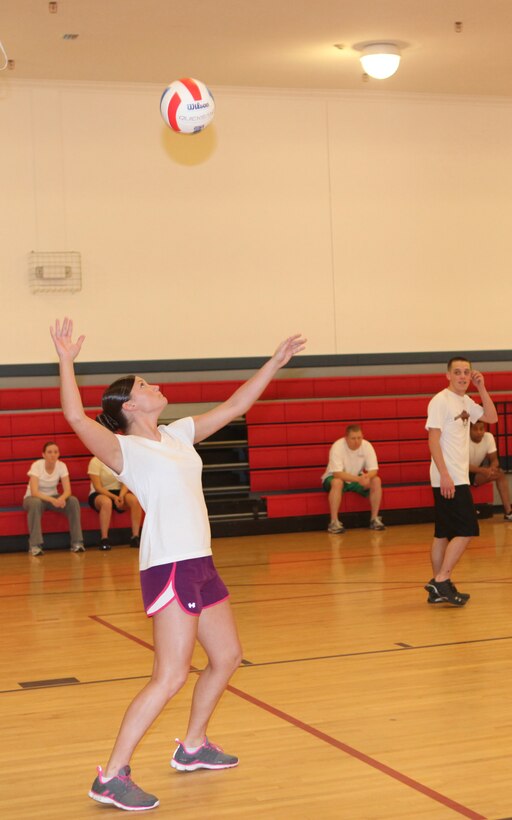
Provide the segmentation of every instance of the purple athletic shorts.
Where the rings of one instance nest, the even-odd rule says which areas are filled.
[[[229,597],[229,593],[214,565],[211,555],[207,556],[154,566],[140,572],[141,586],[144,605],[147,616],[152,617],[175,599],[183,610],[192,615],[199,616],[203,609],[219,603]]]

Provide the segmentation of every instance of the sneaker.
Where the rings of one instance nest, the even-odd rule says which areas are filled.
[[[461,607],[466,604],[468,599],[467,594],[458,592],[450,580],[439,582],[433,579],[426,584],[424,588],[429,594],[427,601],[429,603],[448,603],[453,606]]]
[[[133,548],[137,548],[137,550],[140,546],[140,538],[137,534],[137,536],[133,535],[130,539],[129,545]]]
[[[39,556],[44,554],[43,550],[42,545],[35,545],[37,546],[29,547],[29,554],[33,556]]]
[[[506,514],[504,514],[504,520],[510,522],[512,522],[512,510],[510,513]]]
[[[91,798],[101,803],[113,805],[121,809],[139,811],[155,808],[159,805],[159,800],[153,795],[145,792],[133,782],[130,776],[131,772],[130,766],[127,765],[120,769],[117,775],[108,780],[104,779],[101,766],[97,767],[98,774],[88,794]]]
[[[376,516],[375,518],[371,520],[369,527],[369,529],[374,530],[381,531],[386,529],[386,528],[380,516]]]
[[[432,604],[442,603],[446,603],[446,599],[438,593],[435,580],[433,577],[424,587],[424,588],[428,593],[427,603]]]
[[[100,543],[98,547],[98,549],[102,551],[106,551],[111,550],[111,545],[108,539],[109,538],[102,538]]]
[[[466,601],[470,599],[470,594],[459,591],[450,579],[449,581],[450,585],[454,593],[459,596]]]
[[[81,552],[85,552],[85,548],[83,544],[84,543],[79,543],[75,544],[71,544],[70,551],[76,553]]]
[[[342,534],[345,532],[345,528],[341,521],[339,520],[335,522],[330,522],[328,526],[327,531],[332,534]]]
[[[179,744],[170,762],[170,765],[180,771],[193,771],[201,768],[210,769],[223,769],[237,766],[239,761],[236,756],[229,755],[224,753],[221,748],[210,742],[206,736],[202,745],[193,752],[188,752],[182,742],[177,738],[176,740]]]
[[[446,599],[440,595],[437,589],[436,583],[433,577],[424,587],[426,591],[428,591],[429,595],[427,599],[427,603],[432,604],[441,603],[445,603]],[[467,593],[460,592],[450,579],[449,582],[453,592],[465,601],[469,600],[471,596]]]

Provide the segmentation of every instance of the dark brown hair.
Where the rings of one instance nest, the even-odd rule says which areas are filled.
[[[102,405],[103,413],[97,416],[95,420],[113,432],[121,431],[126,433],[128,426],[128,421],[122,407],[125,402],[129,400],[135,380],[134,374],[118,379],[107,388],[104,393],[102,399]]]
[[[45,453],[47,448],[51,446],[56,446],[58,449],[58,445],[53,441],[47,441],[43,446],[42,450],[43,454]]]
[[[462,355],[456,355],[458,356],[454,356],[448,361],[447,366],[447,371],[451,371],[450,370],[454,362],[459,361],[465,362],[469,364],[471,368],[471,362],[466,356]]]

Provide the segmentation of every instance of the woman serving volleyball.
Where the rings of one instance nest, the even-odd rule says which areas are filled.
[[[140,581],[146,614],[152,618],[155,654],[152,677],[127,708],[106,769],[100,768],[88,795],[95,800],[129,810],[151,809],[159,805],[157,797],[142,790],[131,779],[130,760],[139,741],[169,701],[181,688],[187,679],[196,638],[205,650],[208,661],[194,688],[188,726],[171,759],[171,766],[182,771],[229,768],[238,765],[238,757],[224,753],[206,737],[208,722],[242,656],[228,592],[213,564],[208,517],[201,484],[202,461],[193,446],[249,410],[280,368],[305,347],[305,340],[298,334],[285,339],[263,366],[225,402],[205,413],[158,426],[158,419],[167,401],[158,388],[137,375],[119,379],[106,389],[102,400],[103,414],[95,421],[85,415],[72,364],[82,348],[84,335],[73,341],[73,322],[66,318],[50,330],[59,358],[62,408],[67,421],[88,449],[112,470],[138,498],[146,514],[140,545]]]

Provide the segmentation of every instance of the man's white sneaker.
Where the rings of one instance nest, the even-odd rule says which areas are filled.
[[[369,527],[371,530],[375,530],[380,531],[387,529],[386,528],[380,516],[376,516],[375,518],[371,520]]]

